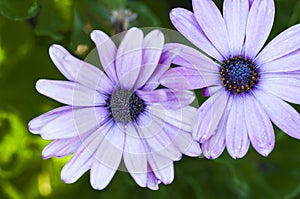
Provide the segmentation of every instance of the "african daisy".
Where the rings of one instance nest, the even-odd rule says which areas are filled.
[[[158,189],[158,183],[170,184],[174,177],[173,162],[181,159],[182,154],[193,156],[199,156],[201,152],[199,145],[194,141],[190,132],[192,118],[196,112],[195,108],[188,106],[194,99],[194,94],[190,91],[173,91],[165,88],[157,89],[159,85],[158,78],[168,69],[170,62],[178,53],[175,49],[166,51],[164,47],[164,36],[158,29],[148,33],[145,37],[140,29],[132,28],[125,35],[118,48],[106,34],[100,31],[92,31],[91,38],[96,44],[100,60],[105,72],[90,64],[74,57],[61,46],[55,45],[50,47],[50,57],[56,66],[69,81],[53,80],[39,80],[36,85],[38,92],[66,105],[46,113],[30,121],[29,130],[35,134],[40,134],[43,139],[53,140],[42,152],[45,159],[55,156],[63,157],[73,153],[72,157],[64,167],[61,173],[62,180],[67,183],[73,183],[86,171],[90,170],[90,181],[93,188],[101,190],[105,188],[111,180],[123,158],[126,168],[138,185],[152,189]]]
[[[193,7],[194,13],[181,8],[174,8],[169,15],[175,28],[196,46],[214,59],[210,59],[195,49],[178,44],[174,44],[168,48],[182,48],[181,57],[175,58],[173,62],[180,66],[166,72],[161,79],[161,83],[169,88],[186,89],[193,89],[204,88],[203,93],[210,96],[199,109],[193,125],[193,135],[201,144],[204,155],[208,158],[217,158],[226,149],[233,158],[241,158],[247,153],[250,142],[257,152],[266,157],[273,149],[275,144],[274,131],[271,121],[289,136],[300,139],[300,117],[298,112],[286,102],[300,104],[300,25],[296,25],[283,32],[271,41],[266,47],[262,48],[271,30],[274,18],[274,0],[256,0],[252,1],[242,0],[223,0],[223,17],[212,0],[193,0]]]

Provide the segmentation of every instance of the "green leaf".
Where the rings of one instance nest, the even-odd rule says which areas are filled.
[[[300,1],[297,1],[297,3],[295,3],[295,5],[293,13],[290,18],[289,20],[289,24],[288,25],[290,26],[300,22],[300,11],[299,13],[300,7]]]
[[[84,30],[85,26],[84,22],[76,8],[74,8],[73,15],[73,23],[71,37],[71,47],[73,51],[75,51],[78,45],[85,45],[87,46],[91,44],[91,41],[89,36]]]
[[[98,0],[98,3],[110,9],[117,9],[124,8],[126,4],[127,0],[108,0],[110,1],[104,0]]]
[[[47,36],[49,36],[55,40],[58,41],[63,39],[63,33],[69,31],[71,27],[72,21],[72,5],[70,0],[66,0],[54,1],[44,0],[42,4],[42,8],[40,12],[40,14],[37,20],[37,25],[35,29],[35,33],[38,35]]]
[[[137,17],[136,21],[135,21],[130,24],[131,26],[148,27],[157,27],[161,26],[161,24],[160,20],[150,8],[145,4],[141,2],[128,2],[127,6],[133,13],[137,13]]]
[[[0,111],[0,158],[1,156],[0,165],[0,179],[8,179],[16,176],[20,174],[23,170],[22,165],[25,161],[24,156],[28,151],[26,151],[26,138],[25,136],[26,130],[22,123],[17,115]],[[12,145],[12,139],[15,142]]]
[[[36,15],[39,9],[39,1],[37,0],[1,0],[0,3],[0,14],[8,18],[15,20],[22,20],[30,18]]]
[[[74,4],[79,15],[81,19],[84,24],[88,25],[93,29],[100,29],[103,31],[107,32],[111,32],[112,31],[111,16],[111,8],[107,7],[107,5],[104,5],[96,0],[86,0],[84,1],[75,1]]]
[[[0,77],[4,76],[8,70],[14,67],[18,67],[17,62],[22,58],[27,55],[32,48],[33,48],[34,40],[31,30],[27,23],[22,21],[13,21],[6,18],[0,16],[0,70]],[[18,30],[16,32],[16,26]]]

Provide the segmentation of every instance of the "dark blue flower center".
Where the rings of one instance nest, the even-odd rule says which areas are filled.
[[[256,66],[254,62],[248,59],[241,56],[236,56],[238,57],[233,57],[223,62],[221,66],[220,71],[221,79],[225,88],[233,93],[240,93],[247,92],[254,88],[257,83],[258,83],[259,77],[258,71]]]
[[[126,123],[130,122],[135,121],[139,114],[144,111],[145,107],[144,101],[137,96],[133,91],[122,89],[116,89],[108,99],[107,101],[107,105],[115,122]]]

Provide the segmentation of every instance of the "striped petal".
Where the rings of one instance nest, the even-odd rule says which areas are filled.
[[[171,10],[170,14],[170,18],[172,22],[176,29],[190,41],[199,48],[211,56],[220,61],[222,61],[224,58],[211,42],[207,37],[200,26],[199,25],[193,13],[185,9],[181,8],[175,8]]]
[[[112,91],[114,86],[111,81],[103,72],[94,66],[88,63],[74,57],[65,49],[61,46],[57,45],[52,45],[49,49],[49,53],[52,60],[56,66],[60,71],[68,80],[72,81],[77,82],[91,89],[99,91],[103,93],[108,93]]]
[[[119,80],[120,85],[122,88],[131,89],[133,88],[135,84],[139,74],[142,63],[142,54],[143,36],[143,32],[139,29],[135,28],[131,28],[126,34],[122,40],[120,45],[117,51],[116,60],[116,70],[117,76]]]
[[[52,80],[39,80],[36,84],[36,88],[38,92],[44,95],[64,104],[75,106],[98,106],[105,105],[106,103],[107,96],[98,92],[95,90],[86,87],[79,84],[75,82],[68,81]]]
[[[200,26],[207,37],[211,42],[218,50],[222,55],[225,59],[225,60],[229,58],[231,54],[227,29],[223,18],[219,10],[212,0],[194,0],[192,1],[194,12],[194,14]],[[223,60],[217,60],[220,61],[225,61]]]
[[[247,153],[250,143],[246,126],[244,107],[244,100],[242,96],[241,96],[235,95],[237,96],[230,96],[233,97],[232,105],[229,113],[225,131],[226,131],[225,139],[226,143],[226,147],[229,154],[234,158],[241,158]]]
[[[251,58],[255,58],[258,53],[263,46],[267,39],[270,33],[273,24],[275,12],[274,0],[262,0],[264,1],[256,0],[258,1],[254,1],[252,5],[249,13],[246,32],[245,46],[245,56]]]
[[[94,30],[91,34],[91,38],[94,42],[97,48],[98,54],[102,65],[104,70],[111,80],[116,84],[118,83],[117,74],[116,76],[115,59],[117,51],[117,48],[112,40],[103,32],[99,30]]]

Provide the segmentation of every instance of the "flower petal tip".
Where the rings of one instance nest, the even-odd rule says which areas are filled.
[[[179,15],[181,10],[183,10],[183,8],[173,8],[170,12],[169,14],[170,18],[172,17],[176,17],[175,18]]]
[[[222,153],[218,152],[217,153],[213,151],[205,151],[204,149],[203,154],[203,156],[207,159],[214,160],[212,159],[217,159],[221,154]],[[200,158],[202,157],[201,155]]]
[[[61,49],[59,48],[63,48],[63,47],[57,44],[52,44],[49,48],[49,50],[55,52],[55,51]]]
[[[35,126],[34,123],[34,119],[30,121],[29,121],[28,125],[28,129],[31,133],[35,134],[39,134],[39,131],[33,126]]]
[[[101,190],[105,189],[108,185],[109,184],[103,184],[102,182],[101,186],[98,182],[98,184],[93,181],[90,182],[90,183],[93,188],[93,189],[97,190]],[[97,179],[100,180],[102,179]]]
[[[75,182],[76,180],[76,178],[72,179],[72,177],[67,175],[69,174],[63,169],[61,172],[61,180],[66,184],[71,184]]]
[[[167,176],[162,179],[160,179],[163,183],[164,185],[168,185],[172,183],[174,180],[174,175],[169,175],[171,176]]]
[[[38,92],[42,94],[43,94],[42,90],[44,90],[42,88],[44,87],[46,80],[42,79],[41,79],[37,81],[35,87]]]
[[[142,34],[143,36],[143,31],[140,29],[136,27],[134,27],[130,28],[127,32],[127,34]]]
[[[268,152],[264,152],[260,154],[263,156],[266,157],[270,156],[269,155],[269,153]]]
[[[151,34],[153,38],[153,39],[161,41],[162,45],[164,42],[164,37],[163,33],[159,30],[156,29],[152,31],[148,34]]]
[[[96,40],[97,36],[100,32],[99,30],[94,30],[90,33],[90,37],[94,42]]]
[[[207,159],[212,160],[216,158],[210,155],[206,155],[208,156],[205,156]]]
[[[67,184],[71,184],[73,183],[68,180],[69,179],[62,178],[60,179],[64,182],[63,183]]]
[[[43,160],[45,160],[51,158],[52,156],[48,154],[43,154],[42,152],[42,156]]]
[[[93,30],[90,35],[91,38],[93,42],[97,45],[101,44],[102,43],[106,41],[103,41],[103,39],[107,39],[108,37],[103,31],[97,30]]]
[[[188,154],[190,157],[201,157],[202,155],[202,151],[199,146],[199,149],[191,152]]]
[[[40,135],[44,140],[51,140],[54,139],[51,137],[51,135],[49,135],[47,132],[42,132]],[[50,137],[49,136],[50,136]]]
[[[197,135],[198,138],[196,139],[200,142],[198,143],[204,143],[209,140],[210,137],[207,137],[206,133],[205,135],[201,136],[202,135]]]
[[[243,152],[241,155],[241,153],[237,151],[233,154],[230,154],[230,156],[234,159],[239,159],[244,157],[245,155]]]
[[[49,54],[52,59],[57,58],[58,60],[63,59],[66,54],[68,54],[68,52],[61,46],[57,44],[54,44],[50,46],[49,49]]]
[[[140,30],[140,29],[136,27],[133,27],[128,30],[130,31],[135,31]]]
[[[191,157],[199,157],[203,154],[199,143],[196,141],[192,143],[191,146],[183,153]]]
[[[272,149],[268,148],[263,149],[259,150],[259,154],[260,154],[265,157],[268,157],[269,155],[272,151]]]
[[[151,185],[152,186],[146,186],[151,190],[155,191],[159,190],[159,187],[157,183],[155,186]]]
[[[171,10],[169,14],[169,15],[172,21],[172,17],[176,17],[177,14],[175,9],[177,8],[175,8]]]

